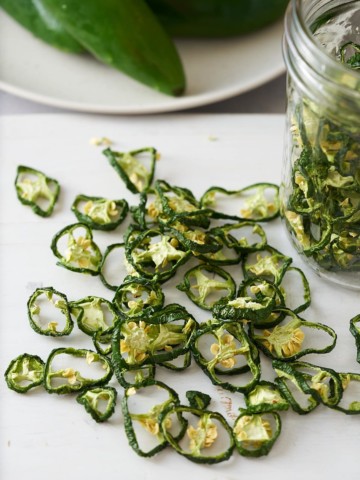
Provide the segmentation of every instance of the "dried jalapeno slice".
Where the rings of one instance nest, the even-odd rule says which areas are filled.
[[[249,220],[258,221],[268,221],[276,218],[279,214],[279,186],[269,183],[257,183],[238,190],[227,190],[224,188],[215,186],[208,189],[201,198],[200,202],[202,207],[211,210],[213,218],[228,219],[239,221]],[[231,208],[236,204],[236,212]],[[217,208],[219,204],[220,208]]]
[[[75,272],[84,273],[92,275],[99,275],[102,259],[102,255],[99,248],[93,240],[92,230],[86,225],[81,223],[77,223],[67,226],[62,229],[54,236],[51,244],[51,248],[54,254],[59,260],[57,264]]]
[[[159,210],[157,202],[153,206],[160,211],[158,213],[157,218],[159,222],[169,224],[175,221],[184,225],[191,226],[197,226],[205,228],[208,228],[210,224],[209,212],[205,209],[201,208],[200,203],[189,189],[171,185],[163,180],[157,180],[154,185],[154,189],[159,199],[161,206]]]
[[[225,299],[220,300],[214,304],[212,309],[214,317],[225,320],[248,320],[256,322],[258,324],[267,319],[276,305],[278,299],[281,307],[282,303],[282,295],[278,288],[273,284],[265,280],[251,278],[243,282],[239,289],[237,296],[229,300]]]
[[[99,276],[101,281],[105,287],[115,292],[119,286],[123,281],[124,277],[128,275],[138,275],[137,273],[128,263],[125,256],[125,243],[116,243],[108,246],[103,253]]]
[[[265,232],[259,224],[248,221],[231,224],[227,224],[210,229],[209,233],[217,237],[221,237],[228,248],[232,248],[241,253],[248,253],[260,250],[267,245],[267,240]]]
[[[39,356],[25,353],[20,355],[11,361],[4,374],[7,386],[18,393],[25,393],[35,387],[43,384],[44,377],[45,363]]]
[[[356,358],[358,363],[360,363],[360,314],[353,317],[350,321],[350,333],[354,336],[355,340],[356,349],[357,353],[357,357]]]
[[[101,297],[93,296],[88,296],[76,301],[70,302],[71,313],[75,316],[79,329],[87,335],[92,336],[95,334],[105,335],[112,332],[116,322],[119,318],[119,315],[111,302]]]
[[[186,262],[191,254],[190,250],[186,250],[172,234],[171,232],[164,232],[159,228],[142,231],[132,228],[128,232],[125,241],[125,251],[126,257],[130,265],[142,276],[160,283],[164,282],[173,276],[179,266]]]
[[[164,295],[160,285],[144,278],[128,277],[118,288],[113,299],[113,303],[118,310],[125,316],[128,318],[147,317],[162,309],[164,302]]]
[[[106,384],[110,379],[113,373],[111,364],[107,357],[98,353],[85,349],[77,349],[70,347],[66,348],[58,348],[53,350],[50,354],[45,366],[44,379],[44,386],[49,393],[64,394],[78,392],[84,388],[102,386]]]
[[[73,321],[71,317],[70,308],[66,295],[56,290],[53,287],[37,288],[29,299],[27,305],[28,316],[30,323],[30,325],[35,332],[40,334],[55,337],[69,335],[73,328]]]
[[[221,322],[212,320],[204,324],[203,323],[195,334],[191,345],[191,349],[195,360],[214,385],[218,385],[228,390],[235,392],[245,392],[251,389],[258,381],[260,377],[260,367],[257,350],[248,337],[240,323],[236,322]]]
[[[148,190],[153,180],[156,161],[158,157],[158,154],[156,149],[152,147],[148,147],[126,152],[117,152],[108,148],[103,151],[109,162],[124,182],[127,188],[133,193],[140,193]]]
[[[159,381],[152,380],[145,385],[139,386],[133,386],[126,389],[122,402],[122,408],[124,419],[125,432],[130,446],[139,456],[146,457],[150,457],[156,454],[162,450],[169,444],[163,433],[171,430],[176,437],[183,432],[185,426],[180,417],[170,419],[160,426],[160,420],[162,412],[166,409],[179,404],[179,398],[176,392],[171,388]]]
[[[263,250],[248,254],[242,264],[245,279],[250,278],[263,278],[277,285],[279,285],[287,269],[293,260],[269,245],[268,245],[262,249]]]
[[[108,231],[116,229],[125,219],[129,209],[128,203],[125,199],[115,200],[108,199],[100,197],[89,196],[82,194],[76,196],[71,208],[78,220],[80,222],[87,225],[93,229]]]
[[[76,398],[77,402],[85,407],[85,409],[97,423],[101,423],[109,419],[115,411],[117,392],[115,388],[108,386],[102,386],[100,387],[95,387],[87,389],[79,394]]]
[[[190,347],[190,342],[197,326],[195,319],[183,308],[173,305],[169,305],[162,310],[149,317],[129,319],[119,322],[115,329],[113,340],[113,362],[119,369],[138,369],[139,366],[170,361],[186,353]]]
[[[231,430],[224,417],[219,413],[197,408],[176,405],[170,407],[163,411],[160,417],[160,421],[161,429],[165,439],[174,449],[178,453],[193,462],[201,464],[216,464],[227,460],[231,457],[234,447],[234,439]],[[173,417],[180,415],[186,425],[186,429],[181,435],[176,438],[168,427],[169,422],[171,422]]]
[[[340,380],[342,385],[343,393],[341,400],[332,408],[348,415],[356,415],[360,414],[360,400],[358,390],[358,382],[360,382],[360,374],[351,372],[345,373],[339,373]]]
[[[279,414],[276,412],[269,412],[253,413],[244,410],[236,420],[233,429],[236,447],[240,455],[248,457],[258,457],[266,455],[269,453],[280,434],[281,430],[281,420]]]
[[[15,186],[18,199],[22,204],[30,206],[35,213],[43,217],[51,216],[60,193],[60,186],[58,181],[47,176],[42,172],[33,168],[20,165],[17,169],[17,175],[15,181]]]
[[[244,397],[246,406],[246,411],[250,413],[261,413],[285,410],[289,409],[289,404],[279,389],[274,383],[262,380],[257,383],[251,391],[247,392]]]
[[[233,298],[235,294],[236,288],[235,282],[229,273],[219,267],[203,264],[199,264],[186,272],[183,280],[176,288],[185,293],[191,301],[204,310],[211,310],[215,302],[219,300],[219,297],[224,300],[229,300]]]
[[[287,363],[276,360],[273,360],[273,367],[277,374],[281,377],[293,378],[304,394],[310,395],[318,402],[332,408],[336,406],[341,400],[343,392],[342,382],[339,374],[332,369],[315,365],[307,362],[293,362]]]
[[[323,324],[307,321],[301,318],[290,310],[282,308],[278,310],[286,313],[286,317],[281,323],[270,329],[266,329],[257,334],[254,326],[250,323],[250,338],[265,355],[273,359],[288,361],[292,361],[311,353],[323,354],[332,351],[336,344],[337,335],[333,329]],[[311,330],[312,335],[305,333]],[[315,333],[319,334],[318,337]]]

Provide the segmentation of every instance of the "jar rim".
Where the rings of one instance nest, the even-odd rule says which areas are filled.
[[[291,0],[288,7],[285,24],[285,34],[291,42],[293,46],[297,51],[297,55],[302,59],[304,65],[306,64],[309,70],[313,70],[315,77],[322,77],[325,82],[335,87],[347,97],[360,102],[360,72],[347,66],[326,52],[319,42],[317,42],[309,27],[304,9],[304,0]],[[321,67],[316,70],[316,65],[309,61],[309,57],[316,60],[317,65]],[[299,46],[299,40],[301,44],[302,49]]]

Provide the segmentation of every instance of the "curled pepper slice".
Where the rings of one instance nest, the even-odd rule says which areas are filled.
[[[51,244],[51,248],[54,254],[59,260],[57,264],[75,272],[84,273],[95,275],[99,275],[102,259],[102,255],[99,248],[93,240],[92,231],[87,225],[81,223],[77,223],[68,226],[62,229],[54,236]],[[66,246],[63,245],[65,238]]]
[[[27,304],[28,316],[30,324],[34,331],[40,334],[55,337],[69,335],[73,328],[73,321],[71,317],[70,308],[66,295],[56,290],[52,287],[47,287],[45,288],[38,288],[30,297]]]
[[[64,394],[78,392],[84,388],[102,386],[106,384],[110,379],[113,373],[112,366],[108,358],[105,356],[87,349],[77,349],[69,347],[67,348],[58,348],[53,350],[50,354],[45,366],[44,379],[44,386],[49,393]],[[74,366],[80,358],[81,369],[89,369],[94,370],[93,376],[89,377],[88,374],[82,374],[78,368]],[[96,367],[101,369],[101,376],[96,371]],[[58,359],[60,363],[58,366]]]
[[[156,149],[152,147],[148,147],[126,152],[118,152],[114,151],[109,148],[105,149],[103,153],[107,157],[109,162],[124,182],[127,188],[133,193],[137,193],[146,192],[151,185],[154,175],[156,161],[158,157]],[[149,166],[146,165],[149,161]]]
[[[81,194],[76,197],[71,208],[78,220],[80,222],[87,225],[93,229],[108,231],[116,229],[125,219],[129,209],[127,201],[123,199],[117,200],[112,200],[101,197],[94,197]]]
[[[164,302],[164,295],[160,285],[142,278],[130,277],[123,282],[117,289],[113,300],[113,303],[120,312],[128,318],[145,317],[149,316],[162,309]]]
[[[198,306],[205,310],[211,310],[215,302],[219,300],[219,295],[222,300],[226,301],[231,299],[234,297],[236,288],[235,282],[229,273],[219,267],[204,264],[200,264],[186,272],[183,281],[176,287],[181,291],[185,292],[189,299]]]
[[[109,419],[114,412],[116,403],[117,393],[116,389],[112,387],[108,386],[103,386],[101,387],[96,387],[90,388],[79,394],[76,398],[77,402],[83,405],[85,409],[91,416],[96,422],[100,423],[105,421]],[[101,405],[105,402],[105,408]]]
[[[125,431],[128,438],[129,444],[137,454],[143,457],[151,457],[165,448],[168,444],[167,440],[164,435],[167,430],[173,428],[173,422],[171,419],[166,422],[163,429],[160,426],[160,418],[163,411],[168,408],[179,404],[179,399],[177,394],[174,390],[163,383],[158,381],[153,380],[142,386],[133,386],[126,389],[122,402],[122,408],[124,419]],[[146,447],[142,446],[144,438],[149,438]],[[184,429],[184,425],[181,421],[180,428],[180,434]]]
[[[25,393],[31,389],[42,384],[44,379],[45,362],[38,356],[24,353],[11,361],[4,374],[6,382],[9,388],[19,393]]]
[[[173,406],[164,410],[160,417],[161,430],[165,438],[175,451],[189,460],[196,463],[203,464],[216,464],[228,460],[233,452],[234,446],[234,441],[231,430],[224,417],[219,413],[201,409],[184,406]],[[187,425],[186,432],[176,438],[168,428],[169,423],[174,415],[179,415],[183,418]]]
[[[167,362],[176,358],[186,353],[190,347],[190,342],[197,326],[196,321],[182,308],[178,309],[176,305],[169,305],[164,309],[156,313],[153,317],[128,319],[121,322],[116,326],[113,339],[113,361],[117,368],[124,369],[137,369],[142,365]]]
[[[280,434],[281,430],[281,420],[279,414],[275,412],[257,413],[251,413],[244,410],[236,420],[234,426],[233,431],[235,439],[236,447],[240,455],[248,457],[258,457],[266,455],[269,453]]]
[[[21,203],[30,206],[35,213],[43,217],[47,217],[51,215],[53,211],[60,192],[60,186],[57,180],[54,179],[47,176],[42,172],[33,168],[25,166],[18,166],[16,179],[15,180],[15,185],[17,196]]]
[[[308,321],[304,320],[288,309],[278,309],[281,311],[285,311],[290,320],[284,321],[273,328],[263,330],[262,333],[257,334],[252,324],[250,324],[250,337],[261,351],[262,350],[268,357],[285,361],[292,361],[311,353],[316,353],[320,354],[327,353],[335,348],[337,336],[333,329],[323,324]],[[317,345],[318,340],[314,334],[307,334],[310,330],[324,334],[324,338],[330,337],[330,344],[321,339],[321,344]]]
[[[214,385],[218,385],[228,390],[235,392],[245,392],[250,390],[258,382],[260,375],[260,367],[258,359],[258,352],[256,348],[252,343],[239,322],[221,322],[212,320],[207,323],[202,325],[195,334],[191,346],[191,350],[195,360]],[[250,378],[246,374],[244,380],[242,374],[246,372],[250,372]],[[231,375],[232,381],[227,380],[229,375]]]
[[[245,394],[246,411],[252,413],[260,413],[286,410],[289,408],[289,404],[279,389],[274,383],[266,381],[260,381],[252,390]]]
[[[228,219],[238,221],[250,220],[257,221],[268,221],[276,218],[279,214],[279,186],[269,183],[258,183],[246,187],[240,190],[227,190],[221,187],[215,186],[208,189],[201,198],[200,203],[202,207],[211,210],[213,218]],[[236,212],[231,209],[226,214],[226,204],[229,208],[236,204]],[[221,202],[222,210],[216,209],[217,202]]]

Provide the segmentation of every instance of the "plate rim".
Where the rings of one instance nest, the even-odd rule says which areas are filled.
[[[118,106],[109,106],[69,101],[43,95],[14,86],[6,82],[0,80],[0,90],[18,97],[45,105],[83,113],[114,114],[140,115],[145,114],[174,112],[209,105],[232,98],[243,93],[253,90],[267,83],[285,73],[285,66],[282,62],[267,75],[262,75],[254,81],[242,85],[220,90],[219,92],[213,92],[186,97],[187,96],[179,97],[179,104],[176,105],[177,98],[171,97],[170,103],[127,106],[120,107]]]

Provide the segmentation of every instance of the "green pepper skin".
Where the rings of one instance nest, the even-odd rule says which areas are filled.
[[[55,47],[62,50],[73,53],[82,53],[84,49],[64,28],[62,24],[49,10],[44,4],[42,0],[0,0],[0,6],[12,17],[20,24],[38,38]]]
[[[157,90],[170,95],[181,95],[185,88],[185,77],[180,58],[174,45],[158,20],[144,0],[89,0],[85,1],[71,0],[43,0],[45,5],[55,17],[73,37],[97,58],[104,63],[117,69],[143,83]]]
[[[174,36],[191,37],[225,37],[247,33],[261,28],[277,19],[284,13],[288,0],[167,0],[146,0],[169,33]]]

